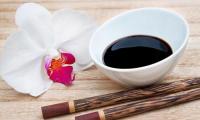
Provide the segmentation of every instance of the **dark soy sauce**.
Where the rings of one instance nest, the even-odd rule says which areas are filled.
[[[120,39],[116,42],[112,44],[105,50],[103,58],[104,64],[110,67],[117,68],[125,69],[130,68],[136,68],[153,64],[164,59],[172,54],[172,50],[171,48],[166,42],[159,38],[153,36],[141,35],[133,35],[135,36],[131,36],[125,37]]]

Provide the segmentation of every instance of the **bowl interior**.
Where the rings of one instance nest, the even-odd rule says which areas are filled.
[[[103,64],[103,59],[102,59],[105,49],[112,43],[120,38],[121,38],[132,35],[149,35],[158,37],[162,39],[168,43],[171,47],[174,53],[181,47],[186,40],[185,38],[186,38],[188,30],[186,23],[182,17],[175,13],[167,10],[162,9],[150,8],[145,8],[147,9],[142,9],[130,11],[121,14],[115,17],[108,21],[99,28],[95,33],[92,38],[90,45],[90,52],[91,56],[94,60],[100,64]]]

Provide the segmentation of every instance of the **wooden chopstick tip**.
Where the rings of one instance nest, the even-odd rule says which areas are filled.
[[[101,118],[103,117],[101,115],[103,113],[97,112],[93,112],[91,113],[90,113],[78,116],[75,117],[75,120],[102,120],[106,120]],[[105,115],[104,117],[102,118],[105,118]]]
[[[55,104],[47,106],[45,106],[41,107],[43,118],[46,119],[54,117],[63,115],[68,114],[70,113],[70,109],[69,104],[68,102],[64,102],[64,103]]]

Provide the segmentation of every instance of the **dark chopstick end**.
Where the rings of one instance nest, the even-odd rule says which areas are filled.
[[[78,116],[75,117],[75,120],[101,120],[98,112],[94,112],[92,113],[86,114]]]
[[[54,117],[63,115],[68,114],[70,113],[69,106],[68,102],[64,102],[64,103],[55,104],[53,105],[45,106],[41,107],[43,118],[46,119]]]

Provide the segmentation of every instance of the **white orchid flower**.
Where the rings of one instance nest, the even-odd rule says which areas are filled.
[[[58,82],[62,83],[66,85],[71,84],[74,78],[73,71],[77,71],[85,69],[92,65],[88,50],[89,41],[91,36],[96,28],[96,25],[93,20],[89,18],[89,17],[74,11],[65,9],[57,11],[52,14],[45,8],[39,4],[31,3],[27,3],[22,5],[17,9],[15,19],[16,24],[19,28],[16,33],[11,34],[8,38],[1,56],[0,63],[0,75],[7,83],[9,85],[17,91],[22,93],[29,94],[33,96],[38,96],[45,92],[51,86],[53,82]]]

